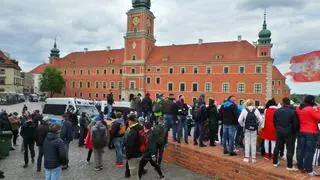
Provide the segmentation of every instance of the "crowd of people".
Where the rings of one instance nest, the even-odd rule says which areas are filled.
[[[62,125],[50,123],[48,118],[44,118],[38,110],[30,114],[26,106],[22,109],[22,116],[18,118],[18,113],[8,114],[5,110],[0,113],[0,131],[13,131],[13,146],[17,146],[17,138],[20,130],[20,134],[23,139],[22,148],[24,152],[24,168],[28,168],[29,160],[29,150],[32,164],[35,160],[34,145],[38,145],[37,171],[41,172],[42,160],[44,156],[45,177],[49,180],[59,180],[62,170],[69,168],[69,143],[78,137],[78,147],[85,146],[88,150],[86,161],[90,163],[92,152],[94,156],[94,171],[103,171],[103,158],[104,148],[115,149],[115,167],[125,167],[125,177],[133,179],[140,179],[147,171],[144,167],[149,163],[153,166],[161,179],[165,178],[161,165],[164,151],[171,129],[173,142],[189,144],[191,124],[193,124],[193,145],[203,148],[207,146],[205,142],[209,141],[208,145],[214,147],[221,143],[224,155],[237,156],[240,148],[244,148],[244,163],[257,163],[256,153],[260,150],[265,160],[273,160],[273,167],[279,167],[279,155],[282,159],[286,151],[287,170],[307,173],[311,176],[319,175],[313,170],[313,162],[318,140],[320,116],[320,108],[316,105],[314,96],[306,96],[304,102],[298,107],[293,106],[289,98],[283,98],[280,106],[273,98],[267,102],[264,111],[259,110],[254,104],[253,100],[246,100],[242,105],[237,105],[235,96],[228,97],[219,108],[211,98],[206,105],[204,94],[195,100],[192,106],[187,105],[182,94],[176,99],[173,93],[166,97],[162,94],[157,95],[156,99],[152,100],[148,92],[143,99],[141,94],[130,96],[131,109],[126,112],[117,112],[112,115],[113,96],[111,92],[108,96],[108,105],[105,112],[101,112],[99,116],[89,120],[88,114],[84,111],[78,120],[77,112],[69,111],[62,116],[63,120]],[[189,108],[193,107],[191,113],[194,123],[188,122]],[[297,163],[295,168],[293,158],[296,150]],[[111,121],[111,117],[116,118]],[[1,171],[0,176],[4,176]]]

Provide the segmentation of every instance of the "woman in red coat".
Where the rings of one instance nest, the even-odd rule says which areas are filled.
[[[264,139],[264,143],[265,153],[264,158],[268,160],[272,159],[275,146],[276,142],[276,131],[274,126],[273,119],[274,114],[277,109],[277,104],[274,99],[272,99],[268,101],[265,108],[265,117],[264,128],[262,129],[262,133],[261,138]],[[271,147],[269,147],[269,144],[271,144]]]
[[[88,131],[85,141],[85,147],[89,150],[88,152],[87,159],[86,159],[89,164],[93,150],[93,145],[91,133],[91,127],[95,125],[95,121],[91,121],[91,122],[88,127]]]

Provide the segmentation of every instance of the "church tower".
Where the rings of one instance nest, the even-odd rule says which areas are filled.
[[[59,59],[60,57],[60,50],[57,48],[56,39],[55,39],[53,48],[51,49],[50,53],[49,62],[50,64],[54,64],[55,59]]]
[[[127,30],[125,38],[124,36],[125,41],[124,60],[123,69],[124,67],[123,82],[122,97],[126,99],[131,93],[136,95],[139,93],[144,94],[145,84],[145,65],[148,58],[152,50],[155,45],[154,30],[154,21],[155,17],[150,10],[151,4],[150,0],[132,0],[132,7],[127,13]]]
[[[267,29],[266,16],[266,12],[265,10],[264,16],[264,20],[262,29],[259,33],[258,35],[259,37],[257,47],[257,56],[260,57],[271,57],[271,49],[273,45],[271,42],[271,31]]]

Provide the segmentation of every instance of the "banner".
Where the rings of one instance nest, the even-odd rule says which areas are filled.
[[[285,76],[292,76],[292,80],[295,82],[319,82],[320,80],[320,51],[315,51],[309,53],[296,56],[292,57],[290,61],[291,67],[290,65],[291,72],[286,73]]]

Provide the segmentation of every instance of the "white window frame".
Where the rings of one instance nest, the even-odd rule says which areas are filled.
[[[110,81],[110,89],[115,89],[115,81]],[[113,88],[112,86],[113,83]]]
[[[123,88],[123,84],[122,81],[118,81],[118,88],[121,90]]]
[[[199,74],[199,70],[198,66],[194,66],[193,69],[193,74],[197,74]],[[195,73],[195,70],[197,70],[197,72]]]
[[[71,84],[72,88],[75,88],[76,86],[76,82],[74,81],[73,80]]]
[[[223,74],[228,74],[230,73],[230,66],[223,66]],[[228,72],[226,73],[225,72],[225,68],[228,68]]]
[[[129,80],[129,89],[132,90],[133,90],[136,89],[136,81],[131,80],[130,82]],[[131,86],[132,82],[134,86],[133,89],[132,88]]]
[[[262,70],[263,72],[262,67],[261,65],[256,65],[255,68],[255,73],[258,74],[262,74]],[[257,72],[257,68],[260,67],[260,73]]]
[[[168,74],[174,74],[174,68],[173,67],[169,67],[168,70]],[[172,68],[172,73],[170,73],[170,71]]]
[[[108,82],[104,81],[102,83],[102,88],[105,89],[107,88],[107,83]]]
[[[206,74],[212,74],[212,67],[211,66],[207,66],[206,69]],[[210,71],[210,73],[208,73],[208,68]]]
[[[239,68],[239,74],[245,74],[246,70],[245,72],[245,65],[240,65]],[[243,68],[243,73],[241,73],[241,68]]]
[[[77,87],[82,88],[83,88],[83,84],[82,81],[79,81],[79,86]]]
[[[186,67],[180,67],[180,74],[185,74],[186,72]],[[181,71],[184,70],[184,72]]]
[[[129,70],[131,70],[130,73],[132,74],[136,74],[136,68],[133,67]]]
[[[146,84],[151,84],[151,77],[149,76],[147,77],[146,78]],[[149,83],[148,81],[149,78]]]
[[[180,82],[179,85],[179,91],[181,92],[185,92],[186,90],[186,83],[184,82]],[[184,84],[184,91],[181,90],[181,84]]]
[[[161,77],[159,76],[158,75],[155,79],[155,84],[161,84]],[[157,79],[159,78],[159,83],[157,83]]]
[[[222,93],[230,93],[230,83],[228,82],[223,82],[222,85]],[[224,91],[224,85],[226,84],[228,88],[228,91]]]
[[[197,82],[192,82],[191,87],[191,92],[195,92],[199,92],[199,83]],[[195,91],[193,89],[193,85],[196,84],[197,84],[197,90]]]
[[[262,83],[254,83],[254,94],[262,94]],[[257,92],[256,90],[256,86],[259,85],[260,85],[260,92]]]
[[[99,87],[99,82],[97,81],[95,81],[94,86],[97,90]],[[97,87],[97,85],[98,85],[98,86]]]
[[[156,72],[161,72],[161,68],[159,66],[156,70]]]
[[[212,83],[210,82],[206,82],[205,85],[205,92],[212,92]],[[209,84],[210,88],[208,90],[208,86]]]
[[[168,82],[167,85],[167,91],[172,92],[174,91],[174,83],[172,82]],[[169,84],[172,84],[172,90],[169,90]]]
[[[111,70],[111,74],[114,75],[115,73],[115,69],[113,67]]]
[[[241,82],[237,83],[237,92],[241,94],[244,94],[245,92],[245,83],[244,82]],[[240,89],[240,85],[243,85],[243,90],[241,91]]]

